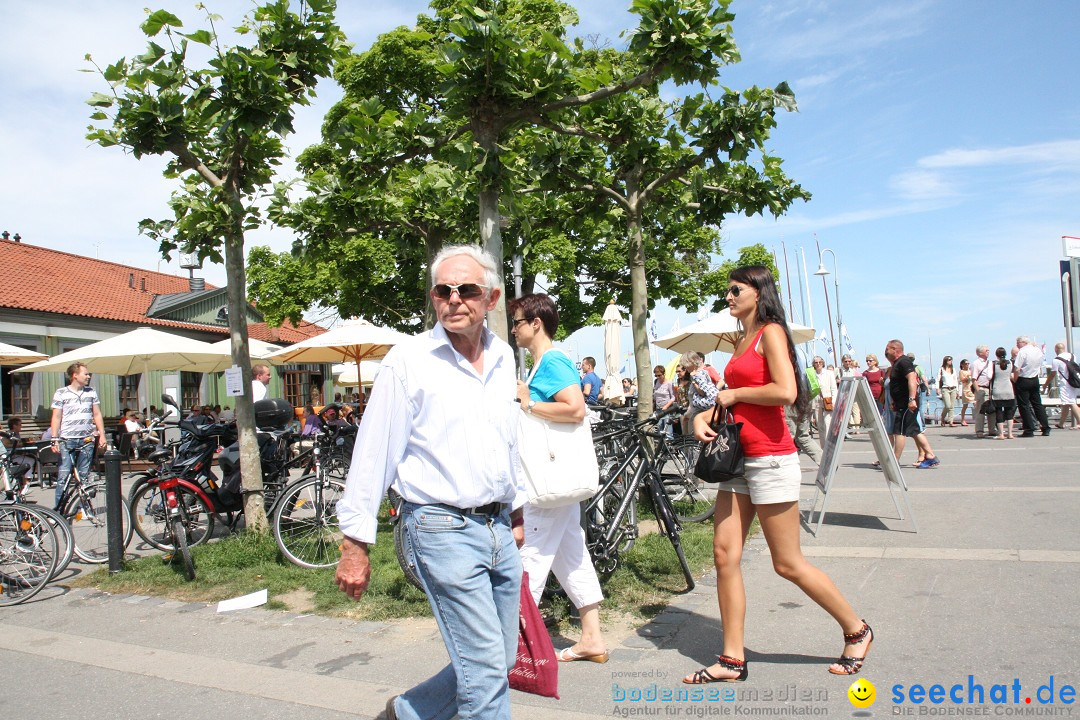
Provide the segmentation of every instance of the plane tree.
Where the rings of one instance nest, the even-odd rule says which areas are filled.
[[[217,262],[224,260],[228,279],[227,298],[232,361],[243,370],[244,388],[250,387],[251,375],[247,336],[244,253],[245,233],[260,226],[264,219],[257,202],[272,189],[275,171],[286,154],[282,139],[292,132],[295,108],[311,103],[318,80],[330,75],[334,62],[347,51],[344,36],[336,24],[334,0],[306,0],[295,13],[287,0],[278,0],[257,6],[235,30],[246,43],[224,47],[214,25],[222,19],[206,11],[206,27],[187,32],[178,16],[165,10],[150,11],[141,28],[149,40],[145,53],[97,68],[111,91],[94,93],[87,102],[94,108],[87,138],[104,147],[120,147],[137,159],[157,155],[168,159],[164,174],[180,184],[170,199],[171,219],[141,221],[140,231],[158,242],[160,251],[166,259],[177,250]],[[261,470],[250,394],[244,393],[236,401],[247,526],[256,531],[266,531]]]

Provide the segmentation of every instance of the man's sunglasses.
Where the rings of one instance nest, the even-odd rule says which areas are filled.
[[[472,299],[482,296],[488,286],[472,283],[459,284],[461,285],[443,284],[436,284],[433,288],[433,292],[436,297],[442,300],[449,300],[455,290],[461,300]]]

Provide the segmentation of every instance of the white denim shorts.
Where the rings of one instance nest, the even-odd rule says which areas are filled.
[[[718,485],[719,490],[749,495],[753,504],[758,505],[798,501],[800,496],[801,482],[801,469],[797,452],[792,454],[751,457],[745,458],[745,475],[741,477]]]

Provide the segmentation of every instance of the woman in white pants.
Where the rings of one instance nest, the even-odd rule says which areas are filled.
[[[580,504],[572,504],[550,508],[539,508],[526,504],[524,511],[524,543],[520,549],[523,568],[528,573],[533,599],[539,603],[549,571],[553,573],[581,615],[582,638],[571,647],[562,648],[557,654],[559,662],[586,661],[603,663],[608,661],[608,651],[600,630],[599,605],[603,598],[599,582],[585,543],[585,534],[580,522]],[[507,307],[517,345],[528,350],[533,357],[533,369],[528,384],[518,380],[518,397],[523,411],[551,422],[580,423],[585,416],[585,404],[576,367],[566,354],[552,347],[552,338],[558,328],[558,312],[551,298],[544,294],[529,294],[511,301]]]

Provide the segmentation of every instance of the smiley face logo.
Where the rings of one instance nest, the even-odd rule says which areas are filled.
[[[866,708],[873,704],[876,697],[876,688],[872,683],[865,679],[859,679],[850,685],[847,692],[848,697],[852,705],[858,708]]]

